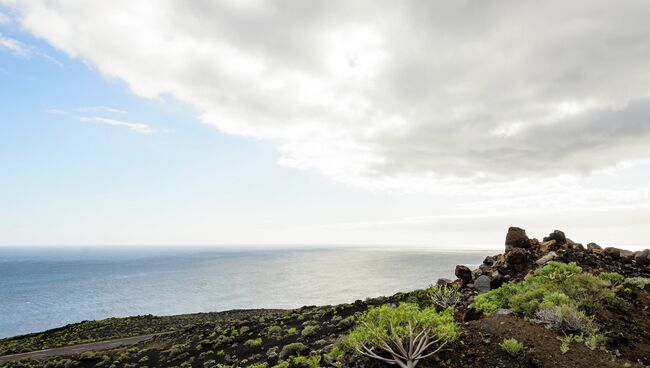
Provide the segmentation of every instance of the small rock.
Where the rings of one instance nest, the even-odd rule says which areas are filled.
[[[490,266],[494,265],[495,261],[494,257],[490,256],[488,256],[484,259],[483,264]]]
[[[494,313],[493,311],[492,316],[505,316],[512,315],[512,311],[508,309],[503,309],[497,309]]]
[[[525,263],[528,257],[528,252],[525,250],[521,248],[513,248],[506,256],[506,261],[508,264],[517,265]]]
[[[279,354],[276,352],[272,352],[268,354],[267,355],[267,363],[271,366],[273,366],[277,364],[279,360]]]
[[[559,230],[555,230],[547,237],[543,239],[546,243],[546,241],[555,240],[560,244],[564,244],[567,242],[566,239],[565,233]]]
[[[541,254],[545,254],[549,252],[550,251],[554,251],[558,249],[556,240],[550,240],[544,242],[540,244],[539,248]]]
[[[505,245],[506,246],[505,251],[508,252],[514,248],[527,248],[530,246],[529,239],[525,232],[525,230],[517,227],[510,227],[506,236]]]
[[[482,275],[477,278],[474,283],[474,288],[478,290],[480,291],[478,292],[485,292],[490,291],[491,287],[491,278],[485,275]]]
[[[537,265],[542,266],[548,262],[552,260],[557,257],[557,254],[554,252],[552,251],[550,252],[544,256],[538,259],[536,262]]]
[[[597,244],[592,242],[587,244],[587,250],[589,253],[593,253],[595,254],[600,255],[604,254],[604,250]]]
[[[614,259],[618,259],[620,256],[620,249],[613,247],[607,247],[604,249],[604,253]]]
[[[461,265],[457,265],[455,269],[455,274],[463,283],[465,285],[469,284],[472,280],[472,272],[468,267]]]
[[[644,267],[649,265],[650,263],[650,250],[648,249],[644,249],[646,250],[639,251],[635,253],[634,258],[635,263],[639,266],[640,266]]]
[[[447,285],[452,283],[452,280],[445,278],[439,278],[436,283],[437,286],[442,286]]]
[[[623,250],[622,248],[619,252],[619,256],[620,256],[622,262],[627,264],[632,263],[632,262],[634,259],[634,252],[627,250]]]

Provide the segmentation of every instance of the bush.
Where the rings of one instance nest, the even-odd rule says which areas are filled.
[[[630,277],[632,278],[627,278],[625,279],[625,283],[632,285],[639,288],[644,289],[646,285],[650,284],[650,278],[638,277]]]
[[[420,309],[416,304],[404,303],[396,307],[384,306],[370,309],[360,320],[361,325],[353,330],[344,341],[347,346],[366,356],[405,368],[415,366],[418,361],[436,353],[449,341],[455,340],[459,334],[459,329],[453,318],[453,310],[449,308],[440,313],[433,308]],[[379,355],[378,350],[382,351],[383,355]]]
[[[318,330],[318,326],[312,325],[308,325],[304,327],[301,333],[301,336],[306,337],[314,335]]]
[[[589,335],[595,334],[598,330],[598,328],[591,318],[571,304],[564,304],[566,305],[553,306],[541,309],[536,312],[535,321],[543,323],[556,330],[568,333],[585,333]]]
[[[432,287],[430,293],[430,297],[433,304],[435,306],[440,310],[444,310],[448,308],[448,307],[455,308],[461,299],[461,295],[459,291],[459,284],[453,284],[449,285],[447,284],[435,287]]]
[[[527,317],[532,318],[540,308],[547,308],[564,305],[573,305],[589,313],[595,313],[605,305],[625,306],[625,301],[617,297],[610,281],[587,273],[582,273],[582,269],[574,263],[567,264],[552,261],[542,268],[536,270],[532,276],[518,283],[507,283],[497,289],[478,295],[471,305],[489,315],[499,308],[508,308]],[[615,279],[615,275],[609,275]]]
[[[602,272],[599,274],[599,278],[609,282],[614,286],[618,286],[624,282],[625,278],[624,276],[616,272]]]
[[[518,355],[522,352],[524,347],[522,343],[521,343],[517,340],[513,338],[509,338],[511,339],[504,339],[499,345],[502,349],[510,355],[514,357]]]
[[[284,346],[281,351],[279,355],[280,359],[285,359],[291,356],[296,356],[300,355],[308,350],[307,345],[306,347],[303,343],[297,342],[296,343],[292,343]]]
[[[251,339],[247,340],[244,344],[249,347],[258,347],[262,345],[262,339],[260,338],[256,338],[258,339]]]

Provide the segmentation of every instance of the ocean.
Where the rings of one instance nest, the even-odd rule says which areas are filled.
[[[166,315],[253,308],[294,308],[306,305],[321,305],[342,303],[426,287],[441,277],[453,278],[455,264],[476,266],[488,255],[499,251],[453,251],[337,248],[331,249],[283,249],[238,251],[233,249],[165,249],[22,248],[0,248],[0,338],[40,331],[79,321],[147,314]]]

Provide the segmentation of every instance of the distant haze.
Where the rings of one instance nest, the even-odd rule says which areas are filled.
[[[0,0],[0,211],[0,245],[157,245],[162,244],[235,245],[371,245],[442,248],[493,248],[502,244],[508,225],[521,226],[538,239],[558,228],[576,241],[628,247],[650,246],[650,5],[648,1],[374,1],[172,1]]]

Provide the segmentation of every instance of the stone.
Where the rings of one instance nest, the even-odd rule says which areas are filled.
[[[541,254],[545,254],[551,251],[557,250],[558,249],[556,240],[549,240],[551,241],[546,241],[540,244],[539,248]]]
[[[506,237],[505,244],[506,247],[505,250],[507,252],[514,248],[528,248],[530,244],[529,239],[525,232],[525,230],[517,227],[509,227]]]
[[[485,292],[490,291],[491,287],[491,278],[485,275],[482,275],[477,278],[474,283],[474,288],[478,290],[480,292]]]
[[[495,289],[500,287],[504,282],[504,278],[498,271],[494,271],[491,276],[491,284],[490,282],[491,289]]]
[[[279,361],[279,354],[276,352],[272,352],[267,354],[267,363],[271,366],[272,366],[276,365]]]
[[[620,249],[613,247],[607,247],[604,249],[604,253],[614,259],[618,259],[620,256]]]
[[[650,249],[646,249],[641,251],[636,252],[634,256],[634,260],[637,266],[639,266],[644,267],[649,265],[650,263]]]
[[[506,255],[506,261],[508,264],[517,265],[522,264],[526,262],[528,257],[528,253],[525,249],[519,248],[514,248],[507,254]]]
[[[483,264],[490,266],[494,265],[495,261],[494,257],[490,256],[488,256],[484,259]]]
[[[542,266],[546,264],[548,262],[556,258],[557,256],[558,255],[554,252],[552,251],[537,260],[536,263],[538,266]]]
[[[461,280],[464,285],[471,283],[472,279],[472,271],[466,266],[461,265],[457,265],[455,269],[455,275]]]
[[[583,244],[579,243],[575,243],[573,247],[578,250],[584,252],[586,249]]]
[[[622,262],[627,264],[632,263],[632,262],[634,259],[634,252],[632,251],[620,249],[619,252],[619,256]]]
[[[592,253],[599,255],[600,255],[604,254],[604,250],[597,244],[592,242],[587,244],[587,252]]]
[[[566,242],[566,238],[565,233],[559,230],[556,230],[549,234],[549,236],[544,238],[543,241],[547,242],[545,241],[555,240],[560,244],[565,244]]]
[[[488,275],[492,273],[492,267],[489,265],[485,264],[481,264],[479,267],[480,273],[481,275],[486,274],[484,275]]]
[[[444,286],[452,283],[452,280],[445,278],[439,278],[436,283],[437,286]]]
[[[492,316],[508,316],[513,314],[511,310],[500,308],[502,309],[497,309],[496,311],[492,313]]]

